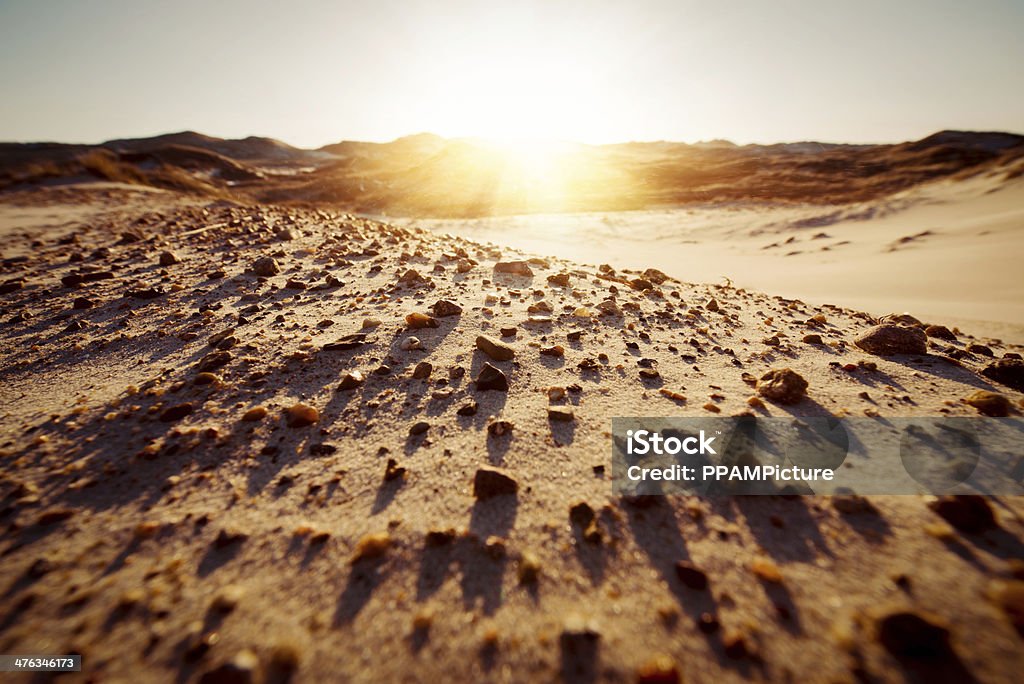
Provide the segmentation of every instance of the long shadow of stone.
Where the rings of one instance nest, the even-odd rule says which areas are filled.
[[[803,497],[756,496],[738,496],[733,499],[736,507],[743,515],[746,526],[757,539],[759,545],[772,557],[781,561],[813,562],[821,554],[828,556],[833,555],[809,510],[809,498]]]
[[[385,558],[364,558],[354,562],[345,588],[338,602],[333,620],[335,627],[350,624],[357,616],[369,601],[374,591],[385,578],[381,571],[385,562]]]

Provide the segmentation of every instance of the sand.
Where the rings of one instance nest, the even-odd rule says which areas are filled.
[[[966,347],[984,342],[995,356],[1022,351],[964,328],[955,341],[930,340],[929,355],[874,357],[851,345],[874,321],[853,309],[819,306],[740,288],[745,268],[726,287],[708,265],[686,257],[655,259],[667,240],[637,241],[635,251],[582,259],[609,262],[611,273],[560,258],[557,249],[532,254],[329,212],[211,202],[172,194],[64,188],[9,195],[0,210],[4,259],[3,279],[24,278],[23,288],[4,294],[0,341],[0,425],[4,535],[0,547],[0,653],[83,653],[86,670],[67,681],[662,681],[974,679],[1015,682],[1023,663],[1019,632],[1024,499],[988,498],[994,525],[968,533],[937,513],[932,496],[893,496],[851,501],[821,497],[671,498],[632,502],[611,494],[609,420],[620,415],[736,415],[977,416],[961,399],[980,388],[996,391],[1019,407],[1022,394],[978,374],[993,359]],[[754,391],[742,375],[789,366],[808,381],[807,397],[794,405],[748,404]],[[473,482],[481,468],[494,468],[516,482],[517,494],[481,497]],[[436,317],[437,327],[408,329],[408,314],[428,314],[440,299],[461,306],[461,314]],[[472,383],[487,362],[504,372],[509,391],[482,391]],[[511,346],[512,360],[495,360],[476,348],[481,333]],[[649,266],[674,278],[641,292],[626,283]],[[65,288],[60,279],[88,267],[115,277]],[[596,535],[571,521],[569,509],[583,502],[594,512]],[[495,264],[532,258],[529,277],[495,271]],[[782,226],[744,241],[742,249],[796,232]],[[625,245],[625,221],[591,242]],[[251,269],[269,256],[280,272],[261,279]],[[639,378],[639,359],[651,358],[660,378]],[[551,405],[571,408],[574,421],[550,421]],[[839,239],[857,226],[838,223],[822,228]],[[597,315],[610,295],[620,313]],[[775,270],[819,258],[798,254]],[[432,365],[428,379],[412,377],[423,361]],[[822,346],[800,341],[810,331],[822,335]],[[568,388],[565,399],[549,400],[551,387]],[[569,273],[567,288],[546,280]],[[558,344],[565,357],[540,354]],[[856,249],[878,250],[877,237]]]
[[[563,257],[590,264],[615,262],[623,266],[654,267],[694,282],[725,283],[805,300],[815,304],[833,303],[883,315],[893,311],[908,312],[924,320],[938,320],[1008,341],[1024,343],[1024,285],[1018,258],[1024,239],[1024,178],[1006,181],[1002,173],[928,183],[881,200],[838,206],[787,205],[776,203],[699,206],[627,212],[501,216],[473,219],[397,219],[399,223]]]

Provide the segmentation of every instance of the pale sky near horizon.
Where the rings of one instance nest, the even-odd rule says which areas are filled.
[[[425,130],[450,137],[549,138],[595,143],[658,139],[690,141],[724,138],[740,143],[790,141],[880,142],[915,139],[944,128],[1024,132],[1024,5],[1020,0],[916,0],[888,1],[772,0],[502,1],[430,0],[296,1],[4,0],[0,2],[0,140],[54,140],[91,143],[191,129],[222,137],[268,136],[312,148],[343,139],[384,141]]]

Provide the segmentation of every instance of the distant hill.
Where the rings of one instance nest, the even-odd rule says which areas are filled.
[[[606,211],[717,202],[847,203],[882,197],[936,179],[993,171],[1011,178],[1024,174],[1024,136],[1000,132],[941,131],[916,141],[895,144],[857,145],[813,142],[738,145],[722,139],[691,144],[665,141],[601,145],[563,144],[547,151],[507,149],[479,139],[448,139],[425,132],[384,143],[345,141],[306,151],[269,138],[253,137],[229,140],[187,131],[146,138],[112,140],[98,145],[72,145],[57,143],[0,143],[0,187],[16,188],[63,179],[96,178],[258,201],[328,205],[366,213],[447,216],[470,216],[541,211]]]

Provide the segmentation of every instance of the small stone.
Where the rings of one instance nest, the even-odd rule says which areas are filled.
[[[198,680],[199,684],[251,684],[255,681],[258,664],[258,657],[251,650],[243,650],[231,660],[205,672]]]
[[[306,427],[314,424],[319,421],[319,412],[314,407],[301,403],[297,403],[286,410],[286,422],[288,426],[293,428]]]
[[[553,285],[561,287],[567,287],[570,282],[570,275],[567,273],[560,273],[547,276],[547,282]]]
[[[234,545],[243,543],[249,538],[248,534],[237,530],[221,529],[213,542],[214,548],[219,549]]]
[[[180,263],[179,257],[174,253],[170,251],[163,251],[159,256],[159,265],[166,267]]]
[[[942,496],[929,504],[929,508],[958,530],[968,533],[977,533],[998,527],[992,508],[985,497],[978,495],[960,495],[958,496]]]
[[[488,426],[488,434],[493,437],[499,437],[512,432],[514,428],[514,424],[512,422],[503,420],[492,421]]]
[[[478,406],[477,402],[471,400],[458,408],[456,412],[458,416],[474,416],[478,411]]]
[[[982,344],[972,343],[965,348],[967,352],[981,356],[990,357],[994,357],[994,353],[990,347]]]
[[[494,272],[511,274],[523,276],[531,276],[534,274],[527,261],[510,261],[508,262],[499,262],[494,265]]]
[[[654,288],[654,284],[650,281],[644,278],[635,278],[629,283],[632,288],[639,291],[645,291],[650,290]]]
[[[361,328],[365,330],[368,329],[373,329],[380,326],[383,322],[377,318],[366,318],[362,321]]]
[[[672,658],[663,654],[659,654],[648,660],[638,668],[636,678],[637,684],[677,684],[682,680],[678,667]]]
[[[693,590],[702,591],[706,590],[708,586],[708,578],[706,573],[698,568],[691,561],[678,561],[675,567],[677,576],[684,585]]]
[[[409,269],[398,279],[398,283],[402,285],[421,285],[429,281],[415,269]]]
[[[818,345],[823,345],[823,340],[820,334],[813,333],[811,334],[805,335],[802,339],[803,342],[807,344]]]
[[[254,422],[262,420],[268,414],[268,410],[262,406],[256,406],[248,410],[242,415],[241,420],[247,422]]]
[[[660,378],[660,374],[658,370],[653,368],[642,368],[639,372],[640,378],[647,380],[656,380]]]
[[[433,370],[433,366],[430,362],[424,361],[416,365],[412,374],[413,379],[419,379],[421,380],[429,378]]]
[[[323,346],[323,351],[349,351],[359,348],[367,343],[367,333],[353,333],[342,337],[334,342],[328,343]]]
[[[957,340],[956,335],[945,326],[939,325],[931,325],[924,329],[926,334],[929,337],[951,341]]]
[[[280,273],[280,267],[277,261],[272,257],[261,257],[254,262],[252,267],[255,274],[261,277],[270,277]]]
[[[289,278],[286,282],[284,287],[287,289],[303,290],[307,289],[307,284],[300,280],[293,278]]]
[[[87,309],[91,308],[95,306],[95,302],[92,300],[85,297],[77,297],[73,302],[73,309],[80,310]]]
[[[854,344],[868,353],[883,356],[898,354],[927,354],[927,336],[920,328],[890,323],[885,323],[873,327],[854,340]]]
[[[776,583],[781,583],[783,579],[781,572],[777,565],[772,561],[766,558],[755,558],[751,564],[751,570],[754,575],[767,582]]]
[[[987,365],[980,373],[986,377],[1009,387],[1020,392],[1024,392],[1024,361],[1013,358],[1002,358]]]
[[[231,361],[233,357],[231,353],[227,351],[215,351],[204,356],[199,362],[195,368],[200,372],[209,372],[221,368]]]
[[[458,260],[456,265],[456,269],[458,273],[463,274],[468,272],[472,269],[474,265],[472,261],[468,259],[463,258]]]
[[[407,351],[417,350],[422,348],[422,342],[415,336],[404,339],[400,346],[401,350]]]
[[[544,356],[549,356],[557,358],[562,358],[565,354],[565,349],[560,345],[555,345],[548,347],[542,347],[539,353]]]
[[[438,317],[456,316],[461,314],[463,311],[462,307],[451,301],[442,299],[435,303],[431,308],[434,315]]]
[[[418,421],[411,426],[409,430],[409,435],[413,436],[425,434],[430,428],[430,423],[423,421]]]
[[[808,383],[804,378],[794,371],[788,368],[770,370],[761,377],[757,385],[757,390],[760,395],[772,401],[782,404],[791,404],[799,402],[806,394]]]
[[[391,536],[386,532],[365,534],[358,542],[351,563],[353,564],[366,559],[372,559],[382,557],[389,549],[391,545]]]
[[[508,361],[515,357],[515,350],[510,346],[500,341],[485,335],[481,335],[476,338],[476,347],[484,352],[489,356],[497,361]]]
[[[364,376],[359,370],[347,372],[343,377],[338,387],[339,392],[353,389],[361,385],[365,380]]]
[[[214,611],[222,613],[228,613],[234,610],[242,600],[244,596],[244,591],[240,586],[234,585],[228,585],[219,591],[211,603],[211,607]]]
[[[407,326],[411,329],[416,329],[435,328],[439,327],[438,321],[429,315],[417,312],[407,314],[405,318]]]
[[[384,479],[386,481],[392,481],[404,477],[407,468],[399,465],[397,461],[393,458],[389,458],[386,464]]]
[[[492,468],[481,468],[476,471],[474,479],[474,496],[479,500],[484,500],[499,496],[514,495],[518,493],[518,483],[512,478],[500,471]]]
[[[217,385],[221,383],[221,378],[216,374],[208,372],[204,372],[197,375],[194,381],[194,385]]]
[[[518,329],[514,327],[500,327],[500,333],[502,337],[517,337]]]
[[[575,419],[574,413],[571,409],[564,407],[548,407],[548,420],[556,422],[573,422]]]
[[[174,422],[180,420],[193,412],[194,407],[191,403],[187,402],[169,407],[163,410],[160,415],[161,422]]]
[[[977,409],[979,413],[992,417],[1004,417],[1008,416],[1012,405],[1008,398],[995,392],[979,390],[966,397],[963,402]]]
[[[705,304],[705,309],[711,312],[717,312],[720,310],[720,306],[716,299],[712,298]]]
[[[491,390],[498,391],[508,391],[509,387],[508,379],[502,371],[488,363],[485,363],[482,368],[475,382],[477,391],[487,391]]]
[[[521,584],[532,584],[537,582],[540,576],[542,567],[539,558],[531,552],[526,551],[521,554],[518,566],[518,577]]]

